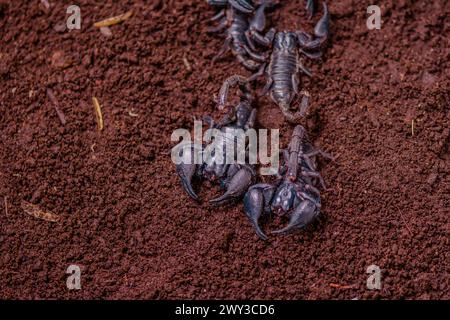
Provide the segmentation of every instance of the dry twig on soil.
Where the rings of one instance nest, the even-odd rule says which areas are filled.
[[[53,93],[52,89],[48,88],[47,89],[47,95],[49,99],[52,103],[60,121],[62,125],[65,125],[66,123],[66,119],[64,113],[59,109],[59,105],[57,100],[54,94]]]
[[[106,27],[120,23],[128,19],[134,13],[131,11],[126,12],[126,13],[116,16],[94,23],[94,27],[99,27],[97,28]]]
[[[8,218],[8,209],[7,196],[5,196],[4,199],[5,213]]]
[[[103,122],[103,118],[101,108],[99,103],[96,97],[93,97],[92,99],[94,108],[95,110],[97,125],[99,131],[102,131],[104,126]]]
[[[28,214],[37,218],[52,222],[56,222],[59,221],[59,217],[55,214],[50,212],[47,212],[42,210],[37,206],[33,204],[26,201],[22,201],[21,206],[22,209]]]
[[[182,59],[185,66],[188,72],[189,70],[189,72],[192,71],[192,67],[187,58],[185,54]]]
[[[356,287],[353,285],[342,285],[334,283],[330,283],[329,286],[333,288],[342,289],[353,289]]]

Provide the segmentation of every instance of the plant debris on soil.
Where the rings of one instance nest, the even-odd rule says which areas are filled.
[[[99,131],[102,131],[104,126],[103,121],[103,117],[100,104],[99,103],[97,98],[93,96],[92,100],[95,112],[97,124],[97,127]]]
[[[22,201],[21,206],[21,207],[26,213],[39,219],[41,219],[52,222],[57,222],[60,218],[55,214],[51,212],[47,212],[42,210],[37,206],[33,204],[26,201]]]
[[[320,169],[329,189],[322,192],[322,216],[305,230],[265,242],[258,239],[242,210],[242,202],[222,209],[191,201],[181,187],[170,155],[172,131],[179,128],[192,128],[194,119],[210,114],[217,120],[224,114],[216,109],[214,99],[224,79],[234,74],[251,75],[229,55],[212,64],[212,60],[223,44],[223,38],[205,33],[214,12],[204,0],[143,2],[80,1],[82,30],[67,30],[61,27],[69,16],[64,15],[69,2],[52,0],[46,10],[39,0],[2,3],[0,11],[0,196],[5,199],[7,214],[0,214],[0,298],[151,299],[449,299],[449,196],[450,192],[449,119],[449,26],[445,0],[419,1],[381,1],[382,29],[368,31],[366,24],[368,1],[329,1],[332,36],[321,61],[304,60],[304,64],[314,72],[312,79],[302,78],[301,89],[309,91],[311,108],[304,123],[315,145],[335,156],[336,162],[321,161]],[[317,17],[309,21],[302,1],[286,1],[266,19],[278,29],[304,29],[311,32]],[[264,96],[258,100],[258,128],[281,128],[282,147],[287,145],[292,129],[274,103]],[[112,27],[114,32],[106,39],[93,24],[106,18],[132,11],[134,17]],[[82,265],[82,290],[67,290],[65,271],[70,264]],[[99,136],[92,112],[92,96],[101,97],[106,125]],[[381,267],[381,290],[367,290],[367,266]],[[50,223],[24,215],[23,203],[29,212],[42,216],[35,208],[56,213],[62,223]],[[220,193],[219,186],[197,188],[201,199],[209,199]],[[285,224],[285,219],[267,219],[262,223],[269,231]],[[47,88],[58,98],[56,104]]]

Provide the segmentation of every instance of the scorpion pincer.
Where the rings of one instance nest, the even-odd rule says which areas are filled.
[[[258,236],[263,240],[267,240],[267,237],[259,226],[259,219],[262,214],[274,213],[280,215],[290,214],[290,221],[287,226],[279,230],[271,232],[274,234],[285,234],[293,230],[303,228],[314,220],[319,214],[321,206],[320,193],[316,186],[319,181],[324,189],[325,187],[324,182],[320,174],[316,168],[316,156],[319,154],[330,159],[332,157],[326,153],[313,147],[309,141],[306,131],[301,125],[297,125],[294,130],[289,148],[282,151],[284,161],[279,170],[279,180],[275,185],[267,184],[256,184],[250,187],[244,198],[244,209]]]
[[[265,9],[276,4],[269,0],[262,1],[260,5],[255,10],[251,2],[242,0],[238,1],[227,1],[209,0],[208,3],[217,6],[227,6],[223,9],[210,20],[219,20],[218,26],[207,29],[211,33],[225,31],[226,40],[223,46],[217,55],[213,59],[214,62],[230,50],[240,63],[250,70],[256,70],[260,68],[262,62],[266,61],[268,57],[262,54],[258,53],[255,47],[246,36],[246,32],[251,31],[263,38],[272,39],[275,33],[275,29],[270,29],[265,36],[259,34],[265,30]]]
[[[328,37],[329,29],[329,14],[327,6],[323,3],[324,14],[315,26],[314,37],[302,30],[292,31],[284,31],[276,33],[272,43],[260,35],[254,29],[248,32],[247,37],[262,45],[272,46],[272,51],[268,67],[263,63],[259,71],[249,78],[250,82],[265,73],[267,81],[266,86],[262,89],[261,96],[269,93],[272,100],[278,105],[288,121],[296,124],[304,115],[308,109],[309,97],[308,93],[299,91],[299,70],[311,77],[311,72],[302,64],[301,55],[314,59],[320,58],[322,54],[321,48]],[[295,112],[291,111],[291,106],[293,99],[302,94],[303,96],[299,110]]]
[[[244,133],[253,127],[256,119],[256,110],[251,106],[252,98],[247,83],[243,77],[237,76],[233,76],[226,80],[221,89],[219,99],[224,105],[226,97],[222,94],[229,91],[229,87],[239,84],[244,94],[241,98],[236,108],[232,108],[229,113],[215,125],[211,117],[205,117],[211,128],[218,129],[218,134],[214,136],[214,142],[215,148],[210,152],[205,152],[208,146],[202,146],[201,152],[208,154],[203,160],[201,164],[194,164],[192,156],[199,149],[192,143],[184,146],[180,152],[180,158],[187,159],[183,156],[187,155],[189,160],[177,165],[176,169],[185,190],[192,199],[199,200],[192,186],[192,180],[195,176],[200,179],[206,179],[210,181],[218,181],[222,187],[226,190],[223,195],[209,201],[214,204],[223,204],[241,198],[245,193],[256,177],[256,173],[252,165],[247,162],[247,145],[244,150],[238,150],[245,153],[246,160],[244,164],[237,161],[228,164],[225,160],[227,157],[226,151],[238,149],[237,138],[226,131],[229,129],[237,129]],[[214,150],[222,150],[222,152],[214,152]]]

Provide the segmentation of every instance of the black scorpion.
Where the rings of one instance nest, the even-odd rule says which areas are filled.
[[[225,81],[220,92],[220,100],[225,102],[224,92],[228,92],[229,88],[238,84],[244,93],[235,109],[231,109],[227,115],[215,125],[211,117],[204,117],[211,127],[220,130],[220,134],[214,138],[214,144],[224,152],[216,154],[213,150],[210,155],[209,161],[205,161],[201,164],[193,164],[192,153],[197,151],[194,144],[187,145],[180,151],[180,156],[183,157],[185,153],[191,156],[188,162],[177,165],[177,171],[183,186],[189,196],[198,201],[198,197],[193,189],[192,184],[193,177],[208,179],[210,181],[218,181],[226,191],[223,195],[209,201],[215,204],[222,204],[242,197],[255,179],[256,173],[252,165],[246,160],[245,164],[233,163],[234,164],[226,163],[226,150],[237,149],[237,144],[236,137],[227,134],[227,129],[242,129],[244,132],[249,129],[253,128],[256,116],[256,109],[251,107],[252,99],[250,91],[244,78],[237,76],[233,76]],[[206,147],[201,150],[205,151]]]
[[[268,66],[262,62],[259,71],[249,78],[250,82],[265,73],[267,81],[266,85],[262,91],[261,96],[270,92],[270,96],[274,102],[278,105],[289,122],[296,123],[303,117],[308,108],[309,94],[304,91],[299,111],[295,112],[290,111],[293,98],[302,94],[299,90],[299,78],[298,76],[299,70],[311,77],[310,71],[302,64],[301,58],[301,54],[309,58],[314,59],[320,58],[322,54],[321,49],[328,36],[329,30],[329,14],[327,6],[323,3],[324,14],[315,26],[314,37],[302,30],[292,31],[284,31],[276,33],[273,40],[269,37],[260,35],[257,31],[252,29],[247,32],[247,39],[252,39],[259,44],[269,47],[273,47]],[[250,48],[255,47],[251,43]],[[309,9],[312,13],[314,9]]]
[[[258,35],[260,38],[273,38],[276,29],[270,29],[264,37],[260,33],[265,29],[265,9],[276,4],[270,0],[262,1],[255,11],[252,2],[243,0],[239,1],[209,0],[208,3],[212,5],[223,6],[227,7],[223,9],[211,19],[212,21],[219,20],[218,26],[207,29],[210,32],[216,32],[225,31],[226,38],[223,46],[217,55],[213,59],[214,62],[230,50],[237,59],[241,63],[247,68],[251,70],[256,70],[260,68],[262,62],[267,61],[267,56],[258,53],[254,45],[245,33]]]
[[[259,219],[263,213],[273,213],[281,215],[291,214],[290,221],[287,226],[279,230],[271,232],[274,234],[284,234],[296,229],[302,228],[314,220],[319,214],[321,206],[320,193],[315,185],[320,182],[325,189],[324,181],[316,168],[316,156],[320,154],[325,157],[330,158],[332,157],[326,153],[313,147],[308,138],[306,131],[301,125],[297,125],[294,130],[290,144],[288,149],[282,151],[284,161],[279,171],[280,179],[276,185],[266,184],[257,184],[250,187],[244,198],[244,209],[258,236],[263,240],[267,240],[267,237],[261,229],[259,225]]]

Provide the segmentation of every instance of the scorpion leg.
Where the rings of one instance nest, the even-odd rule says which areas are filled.
[[[267,55],[262,55],[254,52],[248,47],[250,46],[244,45],[243,47],[248,55],[253,59],[259,62],[264,62],[268,59]]]
[[[224,18],[220,20],[219,24],[215,27],[208,27],[207,30],[208,33],[215,33],[223,30],[227,28],[228,22],[226,18]]]
[[[225,16],[225,9],[220,10],[216,15],[215,15],[208,20],[210,21],[215,21],[220,19]]]
[[[237,60],[247,68],[251,70],[256,70],[260,68],[262,64],[251,59],[249,59],[245,57],[241,54],[236,54]]]
[[[258,77],[263,75],[265,71],[266,67],[266,65],[267,64],[263,63],[257,72],[250,76],[247,80],[247,81],[251,82],[258,78]]]
[[[321,185],[324,190],[327,190],[327,188],[323,178],[320,173],[313,171],[302,171],[301,174],[306,177],[310,177],[319,179]]]
[[[334,157],[330,154],[319,149],[315,149],[317,150],[312,151],[309,153],[305,154],[305,157],[309,157],[307,158],[313,157],[320,154],[321,156],[330,160],[334,160]]]
[[[308,200],[304,200],[297,206],[294,212],[291,217],[290,221],[287,226],[279,230],[273,231],[272,230],[272,234],[286,234],[293,230],[303,228],[315,219],[318,214],[318,209],[316,205],[313,201]]]
[[[302,98],[299,109],[299,113],[303,116],[307,111],[309,107],[309,100],[310,96],[308,92],[306,91],[299,92],[298,88],[299,84],[299,79],[297,74],[293,74],[292,77],[292,83],[294,91],[296,95],[303,95]]]
[[[310,192],[311,191],[317,195],[320,196],[320,191],[315,187],[311,185],[307,184],[305,186],[306,190],[307,188]],[[306,193],[302,193],[302,195],[304,198],[309,199],[311,200],[312,198],[308,195]],[[317,204],[315,205],[319,206],[321,205]]]
[[[306,91],[302,91],[301,94],[303,94],[301,103],[300,104],[299,113],[303,116],[304,116],[309,108],[309,100],[310,96],[308,92]]]
[[[289,122],[294,124],[298,124],[301,119],[303,118],[307,111],[309,107],[309,94],[306,94],[306,92],[301,92],[304,93],[302,100],[300,104],[299,111],[295,112],[295,113],[290,110],[290,105],[285,103],[279,104],[279,106],[283,114]]]
[[[283,178],[283,177],[289,169],[289,150],[287,149],[284,149],[280,150],[280,153],[283,157],[283,162],[281,165],[279,170],[278,171],[278,178]]]
[[[304,90],[300,92],[299,92],[298,88],[299,84],[299,79],[297,74],[293,74],[292,77],[292,83],[294,91],[296,95],[302,95],[302,101],[301,101],[299,109],[301,114],[304,115],[307,111],[309,107],[309,100],[310,96],[308,92]]]
[[[294,73],[291,78],[293,89],[295,94],[297,95],[301,94],[300,93],[298,89],[299,83],[299,78],[297,74],[295,73]]]
[[[247,167],[243,167],[233,175],[231,179],[227,185],[227,189],[225,193],[221,196],[214,199],[210,200],[211,203],[218,204],[222,204],[231,200],[236,199],[242,196],[247,191],[251,184],[254,176],[254,172]]]
[[[223,46],[216,56],[212,59],[213,64],[215,62],[223,56],[230,48],[231,41],[232,41],[231,37],[227,37]]]
[[[300,49],[300,52],[306,56],[311,59],[318,59],[322,56],[322,52],[320,51],[312,53],[306,51],[302,49]]]
[[[270,90],[272,86],[274,81],[273,80],[269,75],[267,78],[267,80],[266,84],[263,88],[260,93],[260,96],[263,96],[267,94]]]
[[[255,126],[256,118],[256,109],[252,109],[251,113],[247,121],[246,125],[246,129],[253,128]]]
[[[302,61],[298,61],[297,64],[297,72],[300,71],[301,71],[307,75],[307,76],[312,77],[312,75],[311,71],[306,68],[301,62]]]
[[[248,93],[250,92],[250,90],[247,79],[242,76],[238,75],[233,75],[225,80],[219,92],[218,103],[218,108],[221,110],[225,107],[230,87],[234,87],[238,83],[242,89],[243,92]]]
[[[306,113],[309,107],[309,100],[310,96],[308,92],[306,91],[299,92],[298,88],[299,84],[298,74],[293,74],[292,77],[292,82],[294,91],[296,95],[302,95],[302,99],[299,108],[299,114],[303,117]]]
[[[304,117],[304,113],[299,111],[300,112],[295,112],[295,113],[289,110],[289,106],[287,105],[280,105],[280,108],[283,114],[290,123],[296,124]]]
[[[226,6],[228,4],[228,0],[207,0],[207,4],[215,6]]]
[[[254,30],[251,29],[245,32],[246,37],[249,44],[252,48],[253,50],[257,50],[256,49],[253,43],[254,42],[266,47],[270,47],[272,44],[276,31],[273,27],[264,35],[260,34],[258,31]]]
[[[221,118],[219,122],[215,125],[215,128],[219,128],[219,129],[232,123],[236,120],[235,114],[235,110],[232,108],[230,108],[227,114],[225,114],[223,118]]]

